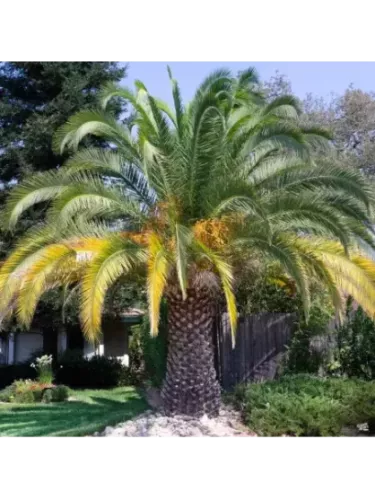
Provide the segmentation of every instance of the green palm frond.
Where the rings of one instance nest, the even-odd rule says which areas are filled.
[[[93,177],[85,176],[85,182],[77,182],[71,185],[52,205],[48,213],[49,217],[54,221],[65,226],[76,216],[84,213],[88,219],[100,216],[106,216],[110,218],[131,217],[133,221],[140,222],[144,216],[140,206],[136,201],[126,197],[121,189],[114,187],[108,187]]]
[[[67,147],[75,151],[83,139],[89,135],[92,135],[103,138],[115,144],[133,158],[138,159],[139,157],[137,148],[131,136],[130,132],[125,125],[119,124],[114,117],[100,110],[98,111],[81,111],[72,116],[68,122],[57,130],[54,139],[54,149],[58,152],[62,153]]]
[[[131,195],[137,198],[142,204],[151,205],[155,202],[155,194],[150,187],[141,169],[130,162],[127,157],[117,151],[94,148],[87,148],[76,153],[67,161],[64,168],[68,174],[74,174],[82,172],[96,174],[123,182]]]
[[[57,198],[67,189],[71,181],[59,172],[44,172],[33,176],[14,188],[8,198],[8,202],[2,215],[5,226],[12,230],[16,225],[21,216],[30,208],[42,202],[48,202]]]
[[[172,91],[175,111],[176,123],[175,121],[177,131],[181,139],[184,133],[184,128],[185,124],[184,119],[184,113],[185,113],[183,105],[182,98],[179,86],[177,81],[173,78],[171,70],[168,65],[167,69],[172,86]]]
[[[264,108],[262,112],[264,115],[273,114],[280,117],[285,118],[297,119],[301,112],[301,108],[299,100],[295,97],[290,95],[284,95],[274,99],[268,104]]]

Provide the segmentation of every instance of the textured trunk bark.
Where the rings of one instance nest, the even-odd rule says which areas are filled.
[[[168,309],[168,346],[167,371],[161,394],[163,401],[164,409],[167,414],[182,414],[196,416],[207,414],[211,416],[217,415],[220,405],[220,386],[217,379],[214,363],[214,356],[212,338],[212,326],[214,306],[214,300],[206,289],[187,289],[187,299],[183,300],[180,290],[172,288],[167,291]]]

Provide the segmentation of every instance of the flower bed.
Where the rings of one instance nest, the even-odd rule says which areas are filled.
[[[7,403],[20,403],[29,404],[41,402],[45,403],[65,401],[68,397],[69,391],[67,387],[62,385],[55,385],[51,383],[46,383],[30,380],[18,380],[1,391],[0,392],[0,402]]]

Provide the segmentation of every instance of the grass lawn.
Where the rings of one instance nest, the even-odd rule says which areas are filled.
[[[75,400],[61,403],[43,404],[0,404],[0,436],[80,436],[89,435],[104,429],[107,425],[113,425],[132,418],[148,408],[147,404],[133,387],[123,387],[106,390],[72,390],[71,395]]]

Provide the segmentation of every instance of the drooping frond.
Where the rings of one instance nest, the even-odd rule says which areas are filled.
[[[64,284],[64,279],[67,279],[72,270],[75,265],[75,251],[63,244],[56,244],[54,245],[49,245],[39,252],[37,259],[25,270],[25,274],[23,278],[23,283],[17,295],[17,300],[16,307],[18,320],[24,327],[29,328],[35,312],[38,303],[41,297],[46,290],[57,284],[60,286]],[[48,282],[54,272],[59,281]],[[65,272],[65,277],[63,266],[68,266],[69,272]]]
[[[124,183],[130,195],[136,198],[142,203],[149,205],[155,203],[155,194],[149,185],[143,173],[136,165],[129,163],[128,158],[120,152],[111,150],[105,150],[94,148],[87,148],[76,153],[67,161],[64,168],[68,174],[74,174],[82,172],[100,175],[118,182]]]
[[[206,258],[212,263],[220,278],[225,297],[230,323],[233,348],[235,345],[235,337],[237,328],[238,316],[236,301],[233,288],[234,280],[233,271],[231,265],[216,252],[213,251],[205,245],[200,240],[194,240],[199,254],[203,255]]]
[[[56,172],[44,172],[39,174],[34,175],[12,190],[3,214],[4,223],[9,229],[13,229],[22,215],[30,208],[42,202],[48,202],[60,196],[68,186],[71,180]]]
[[[134,243],[119,236],[113,236],[104,241],[103,247],[89,263],[82,280],[81,319],[84,332],[87,338],[92,341],[97,340],[101,330],[101,318],[106,294],[109,288],[117,281],[120,276],[128,274],[138,265],[140,265],[144,260],[145,255],[142,249]]]
[[[54,139],[54,148],[61,153],[67,148],[76,150],[83,139],[89,135],[92,135],[103,138],[117,145],[125,153],[130,157],[137,159],[139,158],[137,147],[132,138],[130,132],[125,126],[118,123],[114,117],[102,111],[81,111],[72,116],[68,122],[57,130]]]
[[[177,275],[181,290],[184,301],[186,298],[187,280],[188,258],[189,247],[192,240],[192,233],[190,229],[183,226],[179,224],[176,224],[175,229],[175,258],[177,271]]]
[[[301,108],[299,100],[293,96],[289,95],[285,95],[283,96],[277,97],[264,107],[262,114],[265,115],[274,114],[283,118],[288,118],[297,119],[301,112]]]
[[[106,186],[101,182],[94,178],[89,176],[85,176],[85,182],[77,182],[71,185],[53,204],[49,212],[49,217],[57,223],[64,226],[70,223],[73,217],[85,213],[88,219],[95,217],[104,216],[111,218],[127,217],[131,217],[133,221],[140,221],[144,215],[139,205],[136,201],[126,197],[121,189],[114,187]]]
[[[155,233],[151,233],[149,237],[148,248],[148,262],[147,283],[149,308],[151,335],[157,335],[160,315],[160,307],[161,301],[167,281],[169,264],[167,252],[157,235]]]

